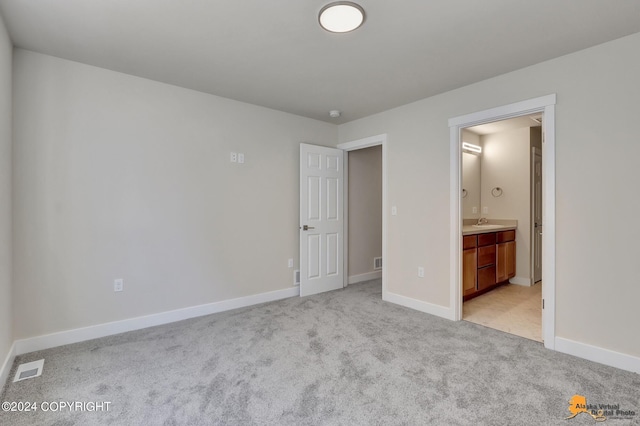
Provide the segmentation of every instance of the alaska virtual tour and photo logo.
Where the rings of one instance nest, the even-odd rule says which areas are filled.
[[[620,404],[587,404],[586,396],[578,395],[573,395],[569,401],[569,405],[568,409],[571,415],[565,419],[571,419],[583,413],[592,417],[597,422],[603,422],[609,419],[624,419],[626,420],[635,418],[636,412],[632,410],[622,409],[620,408]]]

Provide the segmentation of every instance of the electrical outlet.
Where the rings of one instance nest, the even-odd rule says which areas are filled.
[[[425,274],[424,267],[418,267],[418,277],[423,278],[424,278]]]
[[[119,292],[123,291],[123,279],[115,279],[114,282],[114,292]]]
[[[294,264],[294,259],[290,258],[292,259],[288,259],[288,268],[293,268]]]
[[[478,213],[478,209],[477,206],[473,206],[475,207],[472,207],[472,213],[476,214]]]
[[[238,161],[238,156],[236,152],[231,152],[230,155],[230,162],[235,163]]]
[[[488,214],[489,212],[489,208],[486,206],[482,208],[483,212],[483,214]]]
[[[239,164],[243,164],[245,161],[245,157],[243,153],[238,153],[238,155],[237,159]]]
[[[395,216],[396,214],[397,216],[397,208],[396,206],[392,206],[391,209],[391,214]]]

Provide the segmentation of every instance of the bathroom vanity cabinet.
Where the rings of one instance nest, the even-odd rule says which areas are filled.
[[[515,275],[516,270],[515,266],[516,258],[515,229],[495,232],[487,232],[463,236],[463,299],[467,300],[484,293],[506,282]]]

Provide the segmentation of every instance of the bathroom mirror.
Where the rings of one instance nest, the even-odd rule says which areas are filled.
[[[481,200],[481,153],[474,152],[469,150],[463,149],[462,154],[462,215],[463,219],[476,219],[480,218]],[[462,137],[463,142],[480,146],[480,136],[467,130],[462,130]]]
[[[481,199],[481,162],[480,155],[475,153],[463,152],[462,157],[462,215],[463,219],[477,219],[480,217]]]

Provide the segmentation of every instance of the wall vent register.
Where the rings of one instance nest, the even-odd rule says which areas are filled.
[[[374,270],[378,270],[382,269],[382,257],[378,257],[374,258]]]
[[[44,359],[39,360],[19,365],[14,378],[13,382],[16,382],[37,377],[41,375],[43,370]]]

